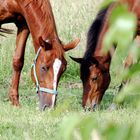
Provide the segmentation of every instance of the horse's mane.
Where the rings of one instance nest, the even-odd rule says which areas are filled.
[[[106,13],[110,5],[108,5],[108,6],[101,10],[100,10],[92,24],[88,32],[87,37],[87,46],[86,51],[84,55],[84,59],[88,59],[88,58],[92,57],[93,54],[96,48],[98,40],[98,38],[102,29],[102,27],[104,23],[104,19],[106,15]]]
[[[104,22],[105,17],[107,12],[110,5],[108,5],[108,6],[100,11],[99,12],[96,17],[91,26],[88,32],[87,39],[87,49],[84,55],[84,61],[82,62],[80,67],[81,71],[81,78],[83,82],[84,83],[85,83],[88,77],[90,72],[89,73],[89,68],[93,63],[98,65],[98,61],[93,57],[92,56],[96,48],[98,40],[98,38],[102,29]]]

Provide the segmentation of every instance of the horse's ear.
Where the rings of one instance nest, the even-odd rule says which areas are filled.
[[[52,47],[48,40],[46,41],[43,40],[42,37],[39,37],[39,43],[42,48],[46,51],[47,50],[51,50],[52,48]]]
[[[75,48],[80,41],[80,39],[77,39],[73,41],[66,45],[63,46],[65,47],[63,47],[65,51],[71,50],[71,49]]]
[[[69,56],[72,60],[76,62],[81,64],[83,62],[83,58],[76,58]]]

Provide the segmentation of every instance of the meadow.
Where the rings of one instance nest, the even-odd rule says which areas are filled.
[[[86,45],[86,38],[87,32],[100,7],[101,2],[94,0],[51,0],[51,2],[59,35],[61,40],[66,43],[76,38],[80,38],[81,40],[78,47],[66,54],[66,58],[68,62],[67,70],[63,75],[60,81],[58,89],[59,93],[56,107],[52,110],[46,110],[42,113],[38,108],[38,97],[35,91],[35,87],[30,78],[31,69],[31,65],[35,56],[31,36],[28,40],[26,48],[24,68],[23,69],[21,77],[19,90],[21,107],[19,108],[11,106],[8,97],[8,91],[9,91],[12,73],[12,58],[14,54],[15,47],[16,27],[12,24],[5,26],[12,27],[15,31],[13,35],[7,35],[7,37],[0,37],[0,140],[49,140],[98,140],[139,140],[140,136],[140,122],[138,118],[140,114],[139,109],[138,94],[131,94],[125,98],[125,101],[116,110],[112,111],[108,110],[109,105],[113,102],[113,98],[117,93],[121,79],[119,77],[123,71],[123,62],[125,57],[117,50],[112,62],[111,69],[111,74],[112,80],[109,88],[106,92],[99,108],[94,112],[85,112],[81,106],[82,92],[82,86],[79,74],[79,65],[72,61],[68,56],[83,56]],[[131,82],[131,85],[139,85],[140,80],[137,74]],[[132,88],[128,90],[133,92]],[[133,93],[140,93],[138,91]]]

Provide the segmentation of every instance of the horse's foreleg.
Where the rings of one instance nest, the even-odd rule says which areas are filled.
[[[9,95],[9,97],[13,105],[18,106],[19,106],[19,96],[18,92],[19,82],[21,72],[24,62],[24,55],[26,42],[29,34],[29,31],[27,27],[20,27],[22,28],[18,28],[17,36],[16,41],[16,49],[15,54],[13,58],[13,70],[12,81],[10,90]]]

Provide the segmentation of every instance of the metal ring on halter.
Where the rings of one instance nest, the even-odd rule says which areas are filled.
[[[34,60],[34,63],[32,64],[34,77],[36,82],[36,90],[37,94],[39,91],[45,93],[46,93],[57,95],[58,94],[57,90],[50,89],[42,87],[40,87],[39,83],[36,72],[36,62],[39,54],[41,50],[41,47],[40,47],[37,52]]]

